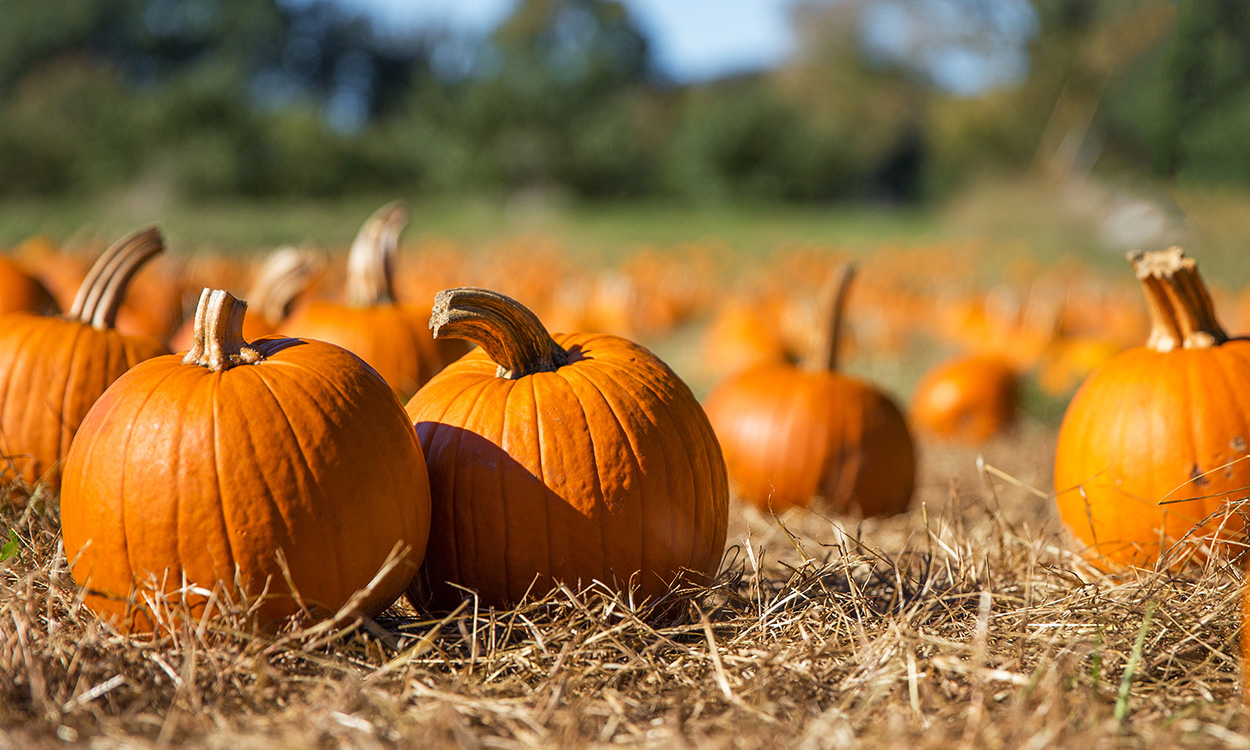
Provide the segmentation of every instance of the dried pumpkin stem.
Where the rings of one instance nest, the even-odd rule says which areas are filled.
[[[434,338],[455,338],[464,339],[479,345],[499,367],[498,377],[515,379],[539,372],[550,372],[568,363],[568,353],[555,342],[535,314],[516,300],[493,291],[470,287],[443,290],[436,295],[430,323]]]
[[[394,302],[393,269],[399,236],[408,221],[407,209],[402,202],[396,201],[383,206],[362,225],[349,254],[346,289],[346,300],[348,305],[354,307],[366,307]]]
[[[306,289],[322,268],[323,260],[314,251],[287,246],[275,251],[267,260],[248,294],[251,308],[273,327],[286,318],[296,297]]]
[[[157,228],[153,226],[127,235],[105,251],[93,264],[79,289],[69,313],[70,318],[93,326],[98,329],[106,329],[114,327],[117,314],[130,281],[140,268],[152,258],[164,251],[163,240]]]
[[[1209,348],[1227,342],[1228,336],[1217,320],[1212,299],[1198,271],[1196,261],[1186,256],[1181,248],[1175,247],[1162,251],[1129,253],[1128,259],[1143,287],[1152,326],[1147,346],[1163,353],[1180,348]]]
[[[839,363],[839,355],[845,322],[845,308],[851,285],[857,271],[857,265],[853,262],[848,261],[837,268],[824,292],[824,308],[827,312],[829,323],[823,334],[818,346],[814,348],[813,357],[809,362],[808,369],[819,371],[837,371]]]
[[[223,290],[213,290],[206,288],[202,291],[195,315],[193,344],[181,364],[201,366],[216,372],[227,370],[234,366],[257,363],[263,358],[259,351],[248,346],[242,334],[242,327],[247,304]]]

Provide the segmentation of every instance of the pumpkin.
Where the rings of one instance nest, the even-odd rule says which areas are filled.
[[[1042,391],[1051,396],[1062,396],[1070,393],[1097,367],[1124,348],[1111,339],[1095,336],[1078,336],[1059,337],[1047,350],[1038,365],[1037,382]]]
[[[42,481],[53,491],[60,486],[60,466],[87,411],[113,381],[139,362],[168,352],[158,339],[124,335],[113,328],[119,306],[131,279],[141,266],[163,250],[161,236],[154,227],[127,236],[103,253],[92,267],[67,316],[47,317],[24,312],[0,316],[0,437],[0,455],[8,459],[0,464],[0,479],[11,480],[19,476],[30,486]]]
[[[793,356],[777,319],[783,315],[783,306],[761,296],[753,300],[732,298],[720,306],[710,323],[704,336],[702,359],[712,367],[722,371],[737,372],[753,365],[768,362],[785,362]]]
[[[428,462],[433,502],[431,541],[423,574],[410,592],[413,601],[444,609],[462,598],[460,587],[476,590],[485,606],[516,604],[528,592],[541,595],[559,581],[574,585],[599,581],[620,591],[635,589],[640,597],[660,597],[684,574],[703,579],[716,573],[726,538],[728,489],[721,452],[705,415],[687,386],[660,359],[630,341],[607,334],[549,334],[534,313],[509,297],[484,289],[456,288],[436,294],[431,326],[435,337],[463,338],[481,347],[446,367],[406,405]]]
[[[999,434],[1014,422],[1018,405],[1019,390],[1017,377],[1007,359],[997,355],[974,355],[947,361],[927,373],[915,390],[909,411],[913,422],[922,429],[943,439],[972,444],[982,443]]]
[[[17,263],[5,257],[0,257],[0,314],[11,312],[24,311],[47,315],[57,314],[60,310],[53,295],[39,280],[27,272]]]
[[[354,354],[325,342],[273,337],[246,343],[241,335],[245,305],[225,292],[205,290],[196,311],[196,339],[189,353],[152,358],[119,378],[88,414],[66,461],[61,507],[64,544],[75,581],[86,589],[86,605],[127,632],[172,627],[184,601],[192,617],[205,616],[207,591],[217,590],[237,603],[268,594],[252,607],[257,626],[267,629],[304,609],[317,618],[334,613],[374,579],[394,548],[405,548],[403,555],[354,605],[361,615],[375,615],[398,597],[419,567],[428,534],[429,493],[424,461],[412,427],[384,381]]]
[[[739,496],[762,509],[780,511],[793,506],[808,507],[817,495],[834,511],[872,516],[899,513],[907,507],[914,488],[915,466],[914,444],[902,412],[890,397],[872,385],[837,372],[839,342],[843,323],[845,302],[856,267],[846,263],[836,275],[826,296],[831,323],[806,367],[783,363],[767,363],[754,366],[723,381],[707,399],[707,412],[723,448],[729,474]]]
[[[312,251],[285,245],[270,254],[261,267],[247,296],[253,313],[245,317],[243,335],[246,341],[277,333],[279,326],[288,316],[297,297],[309,288],[323,269],[324,263],[320,255]],[[194,318],[190,318],[171,338],[171,348],[177,351],[188,351],[194,340]]]
[[[1228,506],[1250,492],[1250,339],[1230,339],[1217,321],[1212,301],[1194,262],[1179,247],[1159,252],[1130,254],[1129,259],[1144,290],[1152,326],[1147,344],[1116,354],[1084,381],[1071,401],[1060,427],[1054,473],[1058,509],[1063,522],[1086,548],[1087,557],[1102,567],[1153,566],[1166,551],[1181,540],[1194,540],[1225,553],[1233,551],[1226,542],[1243,540],[1247,523]],[[1169,565],[1206,557],[1195,544],[1186,544],[1168,558]]]
[[[426,327],[427,311],[396,302],[393,288],[393,266],[400,233],[407,222],[407,210],[397,201],[382,207],[362,227],[349,253],[346,298],[345,303],[317,300],[295,310],[284,327],[287,332],[337,344],[355,353],[376,369],[390,385],[401,400],[407,399],[441,367],[442,359]]]

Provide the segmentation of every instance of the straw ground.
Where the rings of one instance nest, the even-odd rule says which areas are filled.
[[[1025,487],[1046,486],[1053,432],[1030,426],[985,448],[980,464],[972,452],[926,445],[922,489],[913,512],[901,518],[862,523],[804,512],[777,519],[735,508],[722,575],[711,587],[681,590],[659,604],[640,606],[591,585],[564,589],[507,612],[480,610],[471,600],[453,613],[431,618],[398,605],[375,623],[348,618],[268,636],[247,632],[239,618],[189,623],[156,640],[126,637],[100,626],[83,607],[60,548],[54,500],[0,513],[17,545],[1,550],[0,591],[0,748],[54,747],[77,742],[93,748],[132,747],[520,747],[543,746],[1017,748],[1070,747],[1250,747],[1237,655],[1242,577],[1237,565],[1213,564],[1178,575],[1146,571],[1109,577],[1085,565],[1053,517],[1052,502]]]

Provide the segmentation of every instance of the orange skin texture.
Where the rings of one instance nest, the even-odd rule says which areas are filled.
[[[298,593],[317,618],[332,614],[374,577],[397,542],[412,548],[360,607],[366,616],[380,612],[400,595],[420,564],[429,532],[429,490],[424,461],[410,423],[381,378],[348,351],[320,342],[274,337],[249,344],[264,353],[264,361],[219,372],[182,363],[179,355],[160,357],[141,364],[119,379],[92,408],[67,458],[61,504],[64,545],[74,579],[87,590],[86,605],[124,630],[145,633],[158,625],[148,605],[165,594],[175,599],[183,578],[208,590],[220,585],[236,603],[242,594],[257,597],[268,583],[270,595],[255,614],[257,624],[266,630],[299,610],[274,556],[282,549]],[[203,615],[206,597],[189,593],[186,601],[194,618]]]
[[[684,383],[650,352],[623,339],[601,334],[557,334],[553,338],[569,352],[569,363],[552,372],[540,372],[513,380],[496,377],[497,365],[478,349],[438,373],[406,406],[427,457],[434,500],[431,542],[424,576],[434,608],[452,607],[464,594],[442,582],[451,581],[479,592],[483,606],[504,606],[519,601],[528,591],[541,596],[560,580],[572,586],[598,580],[621,591],[636,585],[638,598],[662,596],[685,569],[710,577],[718,570],[726,538],[728,487],[721,451],[701,407]],[[413,586],[413,600],[427,598]]]
[[[707,400],[707,412],[723,448],[730,476],[738,495],[761,509],[780,512],[792,506],[809,507],[818,495],[835,512],[874,516],[893,514],[907,509],[915,484],[915,450],[905,419],[893,401],[873,387],[832,371],[814,372],[787,365],[765,364],[747,370],[723,382]]]
[[[1250,340],[1238,339],[1207,349],[1183,349],[1162,353],[1146,347],[1135,347],[1111,358],[1080,387],[1069,406],[1060,429],[1054,479],[1060,517],[1077,538],[1088,545],[1087,557],[1104,567],[1124,565],[1152,566],[1163,550],[1192,532],[1209,541],[1244,539],[1247,525],[1236,513],[1224,514],[1222,505],[1250,495],[1250,458],[1246,458],[1250,427]],[[1214,513],[1213,519],[1195,530],[1194,526]]]
[[[398,303],[376,305],[358,308],[317,299],[297,308],[283,325],[283,330],[293,335],[334,343],[356,354],[372,366],[390,385],[401,403],[409,398],[441,368],[442,361],[428,328],[429,311]]]
[[[46,314],[57,314],[59,310],[56,300],[44,285],[21,269],[18,264],[6,258],[0,257],[0,314],[22,311]]]
[[[992,355],[983,355],[956,359],[939,365],[925,376],[917,387],[911,402],[910,415],[914,423],[924,430],[941,438],[975,445],[989,440],[1011,425],[1015,417],[1018,401],[1018,380],[1009,363],[1004,358]]]
[[[75,435],[92,405],[118,377],[140,362],[169,352],[158,340],[149,337],[127,336],[113,329],[98,329],[78,321],[20,313],[0,316],[0,456],[7,456],[28,485],[42,481],[53,491],[61,485],[61,465]],[[0,479],[6,476],[5,465],[0,465]]]

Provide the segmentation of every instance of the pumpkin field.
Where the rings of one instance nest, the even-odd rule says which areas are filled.
[[[1250,747],[1241,653],[1250,395],[1250,267],[1236,242],[1241,212],[1193,214],[1182,250],[1107,248],[1078,224],[1039,221],[1022,239],[985,223],[965,232],[954,209],[943,214],[687,216],[512,218],[441,214],[427,204],[382,201],[312,214],[171,211],[167,221],[0,209],[0,444],[4,526],[0,560],[0,747],[917,747]]]

